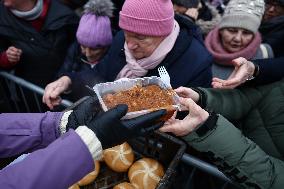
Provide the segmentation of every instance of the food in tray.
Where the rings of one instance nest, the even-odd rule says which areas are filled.
[[[134,153],[131,147],[128,143],[124,143],[111,148],[109,148],[103,151],[103,154],[104,160],[108,167],[114,171],[119,172],[126,172],[130,166],[131,166],[134,161]]]
[[[136,189],[133,185],[127,182],[122,182],[124,183],[121,183],[113,187],[113,189]]]
[[[94,164],[95,162],[95,167],[94,171],[91,172],[81,179],[78,183],[79,186],[83,186],[87,185],[91,183],[95,180],[99,173],[100,169],[100,165],[99,161],[95,161]]]
[[[128,106],[128,112],[132,112],[151,109],[152,110],[159,109],[163,107],[166,108],[171,106],[174,104],[173,95],[173,91],[168,89],[163,89],[158,86],[159,85],[155,85],[141,86],[137,85],[128,90],[118,92],[114,94],[107,94],[103,96],[103,100],[106,105],[109,109],[116,106],[118,104],[127,104]]]
[[[143,158],[133,163],[133,165],[129,168],[128,175],[130,182],[135,188],[144,189],[155,189],[157,185],[162,178],[164,174],[164,169],[162,165],[159,162],[154,159],[150,158]]]

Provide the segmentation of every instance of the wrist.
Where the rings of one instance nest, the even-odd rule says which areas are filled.
[[[199,105],[201,108],[205,108],[206,107],[206,103],[207,99],[205,94],[201,89],[197,88],[190,88],[193,90],[197,93],[196,96],[196,98],[194,100],[198,106]]]
[[[198,127],[195,131],[198,136],[201,137],[207,134],[208,131],[212,130],[216,127],[216,123],[218,119],[218,115],[214,112],[209,110],[207,110],[208,114],[208,116],[206,120],[203,124]]]
[[[101,143],[94,132],[86,126],[80,126],[74,131],[78,134],[82,140],[86,145],[94,160],[100,160],[102,157],[102,147]]]
[[[69,118],[71,113],[73,112],[73,110],[69,110],[71,111],[64,112],[62,116],[60,121],[59,130],[61,135],[65,133],[66,133],[67,129],[67,125],[68,123],[70,124]]]
[[[259,65],[256,64],[250,63],[253,64],[253,68],[254,68],[252,73],[247,79],[248,81],[251,80],[255,79],[259,74],[260,68],[259,69]]]

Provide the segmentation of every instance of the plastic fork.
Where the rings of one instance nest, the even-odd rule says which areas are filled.
[[[167,86],[167,87],[172,88],[171,84],[170,83],[170,77],[165,67],[163,66],[162,66],[158,68],[158,72],[160,76],[160,77],[162,80]]]

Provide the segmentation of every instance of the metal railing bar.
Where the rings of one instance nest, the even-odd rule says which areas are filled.
[[[20,90],[21,95],[25,105],[27,112],[30,112],[30,109],[25,96],[23,90],[21,86],[18,86]]]
[[[33,91],[34,100],[35,98],[36,105],[39,111],[39,112],[43,112],[43,111],[40,105],[37,94],[34,92]]]
[[[233,182],[220,171],[217,168],[210,164],[206,162],[192,156],[186,153],[185,153],[182,157],[181,161],[187,164],[197,168],[212,175],[221,179],[227,182],[228,182],[232,183]]]
[[[6,79],[12,80],[14,82],[21,86],[31,90],[38,94],[43,95],[44,93],[44,89],[36,85],[24,80],[24,79],[18,77],[4,71],[0,71],[0,75],[4,77]],[[63,99],[61,103],[61,105],[65,106],[66,107],[71,106],[73,103],[71,101],[64,99]]]

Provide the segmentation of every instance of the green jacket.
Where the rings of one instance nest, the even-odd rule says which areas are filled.
[[[211,109],[220,114],[215,128],[207,132],[204,136],[200,137],[194,132],[184,137],[187,142],[198,151],[203,152],[208,155],[219,169],[231,178],[246,188],[283,188],[284,184],[284,164],[283,160],[284,154],[284,80],[269,85],[252,88],[245,88],[230,90],[200,89],[205,92],[206,100],[206,108]],[[231,123],[237,123],[235,126]]]

